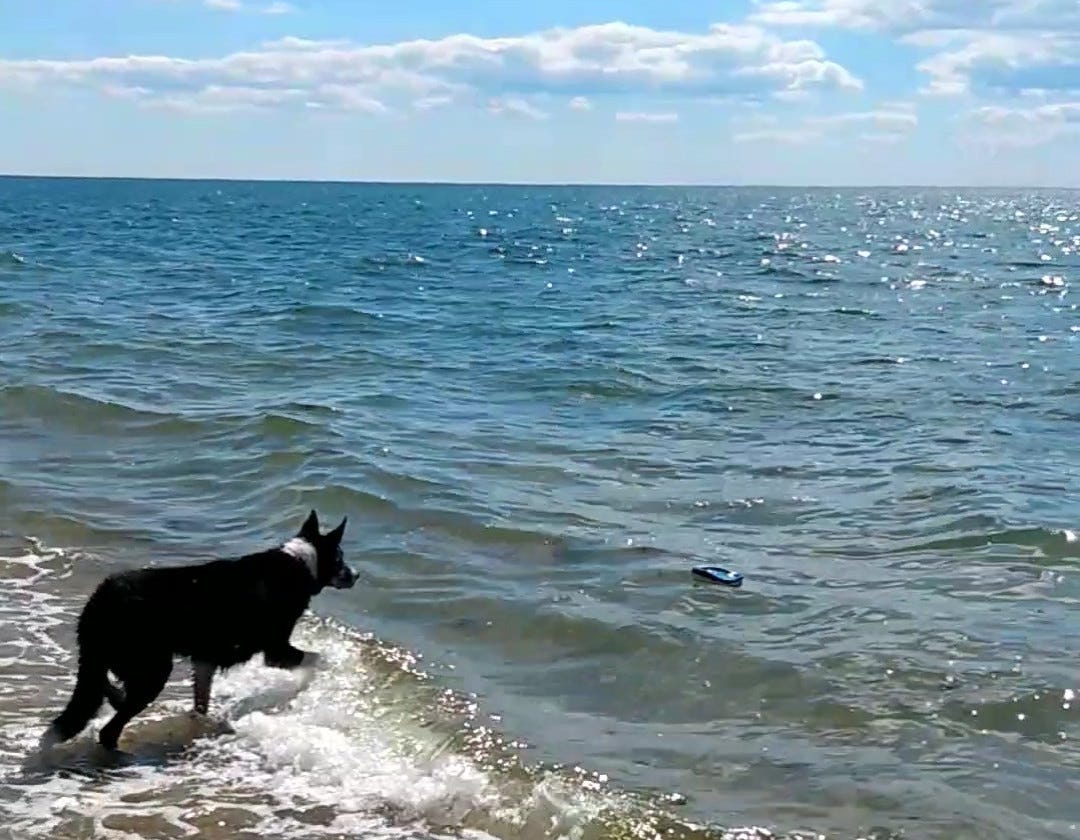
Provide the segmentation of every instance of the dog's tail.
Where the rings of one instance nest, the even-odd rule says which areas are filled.
[[[107,667],[104,659],[97,656],[94,652],[83,650],[80,655],[76,684],[72,694],[64,710],[55,718],[42,738],[42,747],[70,740],[82,731],[99,710],[105,698],[107,675]]]
[[[104,593],[99,589],[89,600],[79,620],[79,660],[76,683],[72,694],[65,708],[52,722],[41,738],[40,747],[45,748],[72,739],[83,730],[99,710],[111,687],[108,683],[108,662],[104,653],[105,647],[98,636],[100,631],[95,621],[103,606],[100,602]]]

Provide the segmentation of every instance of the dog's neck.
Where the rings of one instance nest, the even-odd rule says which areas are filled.
[[[318,554],[316,548],[309,542],[301,537],[294,537],[285,543],[281,548],[283,552],[304,563],[312,578],[313,583],[318,580]]]

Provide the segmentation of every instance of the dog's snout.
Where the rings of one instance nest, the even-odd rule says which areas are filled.
[[[352,588],[356,583],[358,579],[358,573],[353,569],[346,565],[342,565],[332,581],[332,585],[337,588],[344,589]]]

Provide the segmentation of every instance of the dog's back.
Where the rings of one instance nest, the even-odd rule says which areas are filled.
[[[286,626],[290,631],[309,603],[315,589],[309,573],[294,557],[276,549],[234,559],[213,561],[193,566],[146,568],[116,573],[104,579],[87,602],[79,622],[79,647],[90,645],[108,651],[110,660],[123,660],[127,653],[139,658],[158,651],[226,667],[248,660]],[[120,677],[120,672],[110,663],[110,669]]]

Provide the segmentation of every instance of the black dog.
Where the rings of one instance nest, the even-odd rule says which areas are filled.
[[[233,559],[224,559],[191,566],[142,569],[111,574],[98,586],[85,605],[78,622],[79,661],[76,685],[68,704],[42,737],[43,748],[72,738],[85,728],[106,698],[117,712],[99,733],[99,742],[114,751],[123,727],[159,695],[171,674],[174,656],[187,657],[193,663],[195,712],[207,714],[213,672],[245,662],[261,651],[268,666],[289,669],[299,667],[310,654],[291,646],[290,638],[295,625],[315,595],[327,586],[345,590],[356,584],[357,574],[345,564],[341,546],[346,520],[326,535],[320,533],[317,515],[313,509],[296,537],[279,547]],[[122,682],[122,689],[108,681],[109,670]]]

